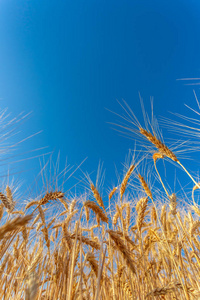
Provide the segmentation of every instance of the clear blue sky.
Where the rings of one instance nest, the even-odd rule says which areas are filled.
[[[117,132],[113,131],[107,122],[116,122],[117,118],[104,108],[123,113],[116,100],[125,99],[141,121],[142,117],[138,93],[142,95],[147,111],[150,111],[150,96],[154,97],[155,115],[160,116],[170,117],[169,111],[187,114],[184,103],[196,106],[191,86],[185,86],[183,82],[176,81],[177,78],[190,77],[200,77],[200,1],[141,1],[131,0],[115,1],[93,0],[89,1],[45,0],[41,1],[9,0],[1,0],[0,5],[0,104],[2,108],[8,107],[13,117],[17,115],[22,111],[26,113],[33,111],[30,119],[22,125],[20,137],[25,137],[43,129],[41,134],[23,144],[17,152],[48,146],[44,152],[53,151],[61,153],[61,169],[63,168],[66,156],[70,165],[77,165],[87,157],[82,169],[89,172],[96,171],[100,159],[105,164],[107,183],[115,183],[115,163],[120,171],[129,148],[133,148],[133,142],[120,136]],[[27,180],[32,180],[38,172],[38,158],[22,164],[20,168],[25,171],[30,170],[21,175]],[[196,91],[198,96],[198,87]]]

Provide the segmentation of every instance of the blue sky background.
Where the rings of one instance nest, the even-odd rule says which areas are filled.
[[[90,172],[96,171],[100,159],[105,164],[107,184],[112,186],[115,182],[115,164],[120,172],[123,168],[122,164],[129,149],[133,147],[133,142],[120,136],[117,132],[113,131],[108,123],[119,121],[107,108],[121,114],[122,110],[116,100],[125,99],[141,121],[142,116],[138,92],[142,94],[147,112],[150,112],[150,96],[154,97],[155,116],[171,117],[168,111],[177,112],[188,115],[188,110],[184,106],[184,102],[196,108],[192,86],[185,86],[184,82],[176,81],[177,78],[192,77],[200,77],[200,1],[151,1],[119,0],[65,1],[61,0],[25,1],[1,0],[0,5],[0,106],[11,112],[13,117],[22,112],[28,113],[32,110],[32,116],[20,127],[21,133],[15,139],[24,138],[43,129],[41,134],[19,145],[17,152],[21,153],[30,149],[48,146],[43,152],[55,151],[55,160],[59,149],[61,154],[60,169],[64,168],[66,156],[70,165],[78,165],[87,157],[81,169]],[[20,176],[27,182],[32,182],[39,171],[39,160],[35,159],[12,165],[13,172],[23,172]],[[198,97],[198,85],[195,89]],[[25,157],[33,156],[28,153]],[[18,156],[15,160],[22,159]]]

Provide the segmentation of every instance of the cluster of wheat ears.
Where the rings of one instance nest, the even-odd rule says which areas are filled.
[[[9,185],[0,193],[0,216],[1,220],[0,235],[0,299],[52,300],[93,299],[111,299],[115,300],[128,299],[200,299],[200,220],[200,210],[194,200],[194,191],[200,187],[193,177],[182,164],[176,154],[171,150],[154,134],[138,125],[138,133],[154,147],[155,151],[151,157],[155,172],[160,183],[160,189],[166,194],[166,204],[159,204],[159,199],[154,199],[154,191],[144,174],[140,174],[136,166],[137,162],[130,164],[120,183],[106,195],[102,195],[99,189],[90,181],[88,188],[91,192],[79,199],[73,198],[69,199],[65,191],[58,189],[46,191],[43,196],[30,201],[20,210],[16,210],[16,201],[12,189]],[[183,212],[178,209],[176,194],[169,194],[157,168],[157,161],[166,159],[170,160],[185,171],[194,185],[192,192],[193,203],[188,210]],[[134,175],[141,187],[137,197],[133,197],[129,192],[131,179]],[[54,214],[50,213],[53,205]]]

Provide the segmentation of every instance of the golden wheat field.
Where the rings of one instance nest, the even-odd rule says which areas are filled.
[[[145,155],[152,164],[152,169],[157,179],[157,186],[151,183],[144,168],[138,168],[143,161],[136,156],[131,159],[120,179],[119,184],[102,195],[100,187],[86,175],[87,193],[77,197],[72,195],[68,196],[67,192],[55,184],[31,199],[19,207],[13,186],[8,185],[0,191],[0,216],[1,220],[0,235],[0,257],[1,261],[0,270],[0,299],[52,300],[93,299],[109,299],[118,300],[131,299],[135,300],[154,299],[178,300],[200,299],[200,209],[195,201],[194,195],[200,187],[195,177],[187,170],[177,154],[163,142],[152,126],[142,127],[133,114],[130,126],[134,126],[137,132],[146,145]],[[170,193],[163,179],[158,167],[159,161],[167,160],[182,170],[193,184],[190,194],[192,205],[178,205],[177,193]]]

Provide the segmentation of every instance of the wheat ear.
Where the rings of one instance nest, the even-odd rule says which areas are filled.
[[[178,162],[178,160],[175,154],[163,143],[156,137],[146,130],[140,127],[139,129],[141,134],[146,137],[147,141],[148,140],[159,150],[160,154],[165,156],[171,159],[176,162]]]
[[[146,194],[149,198],[153,200],[152,194],[144,178],[139,174],[138,175],[139,179],[142,186]]]
[[[103,211],[95,202],[91,201],[90,202],[89,200],[85,202],[84,206],[87,208],[89,208],[94,211],[95,214],[99,216],[99,217],[103,222],[108,223],[108,218]]]
[[[3,225],[3,226],[0,227],[0,239],[2,239],[6,233],[12,231],[16,230],[20,227],[25,226],[32,218],[32,216],[30,215],[28,215],[24,217],[19,217],[19,216]]]
[[[111,200],[111,199],[115,193],[117,191],[118,187],[114,187],[112,191],[110,192],[109,196],[109,200]]]
[[[94,196],[97,202],[104,210],[105,212],[105,209],[103,201],[97,189],[94,185],[95,184],[91,183],[91,186],[90,186]]]
[[[131,257],[129,251],[128,251],[126,246],[123,242],[120,237],[115,231],[111,230],[107,230],[112,240],[114,241],[117,248],[123,255],[125,260],[127,264],[135,275],[136,272],[136,268],[135,270],[134,262]]]
[[[12,202],[10,201],[9,200],[4,194],[0,192],[0,199],[5,208],[9,211],[7,212],[12,212],[12,211],[14,207]]]
[[[133,165],[131,165],[124,178],[121,184],[120,193],[120,197],[122,202],[122,198],[124,193],[129,179],[133,171],[135,166]]]

